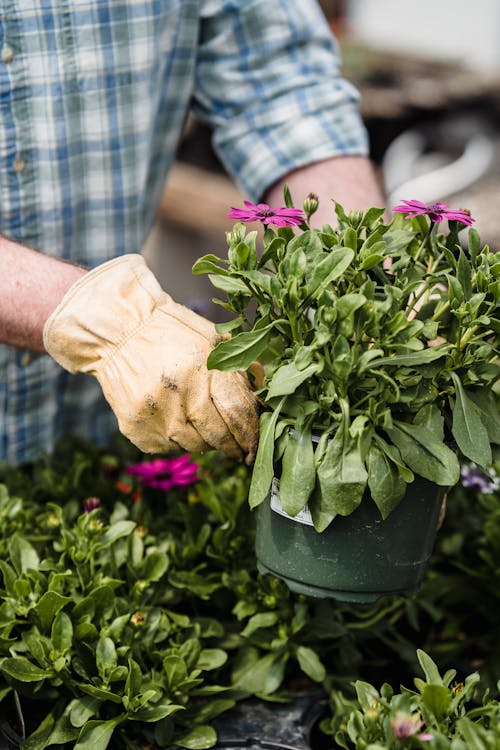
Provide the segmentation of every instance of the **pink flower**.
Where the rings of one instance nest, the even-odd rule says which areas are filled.
[[[283,207],[277,208],[272,208],[268,205],[264,203],[254,204],[248,201],[243,201],[247,209],[233,207],[228,217],[244,222],[261,221],[264,225],[271,224],[278,226],[289,226],[298,225],[306,219],[305,215],[303,211],[299,209]]]
[[[184,454],[183,456],[163,459],[155,459],[150,461],[132,465],[128,467],[126,473],[130,475],[134,475],[139,477],[143,485],[146,486],[167,491],[174,487],[184,487],[197,481],[198,463],[191,461],[189,454]]]
[[[407,219],[420,215],[428,215],[431,221],[437,223],[444,219],[456,221],[460,222],[465,225],[470,226],[475,221],[466,210],[452,210],[446,204],[439,202],[434,203],[430,205],[417,200],[403,200],[401,204],[393,208],[393,212],[408,213]]]
[[[418,734],[423,725],[423,722],[419,714],[408,714],[399,710],[391,720],[391,726],[393,734],[396,739],[402,739],[416,735],[422,741],[428,741],[433,739],[433,735],[426,733],[422,733]]]

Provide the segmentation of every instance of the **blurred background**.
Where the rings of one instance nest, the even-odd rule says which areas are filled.
[[[488,0],[421,0],[417,3],[406,0],[324,0],[319,3],[340,45],[344,76],[355,84],[361,93],[361,111],[369,133],[372,157],[387,195],[387,206],[393,206],[402,197],[430,202],[440,200],[456,208],[469,208],[484,242],[497,249],[500,243],[500,1]],[[226,254],[224,234],[234,223],[227,216],[229,205],[240,205],[243,195],[224,171],[211,148],[209,129],[192,120],[187,123],[175,164],[165,189],[155,224],[143,252],[163,285],[180,301],[212,319],[221,320],[221,310],[210,301],[215,291],[205,276],[196,277],[191,274],[192,263],[204,253]],[[198,206],[194,218],[192,205]]]

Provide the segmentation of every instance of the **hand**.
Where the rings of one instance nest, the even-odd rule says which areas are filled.
[[[243,373],[209,371],[206,366],[207,356],[220,339],[212,323],[174,301],[160,286],[140,255],[126,255],[102,265],[88,273],[73,285],[44,326],[44,342],[47,352],[69,372],[84,372],[95,376],[118,420],[120,431],[144,452],[168,452],[179,447],[188,451],[200,451],[217,448],[233,458],[244,458],[248,464],[254,460],[258,437],[258,404]]]

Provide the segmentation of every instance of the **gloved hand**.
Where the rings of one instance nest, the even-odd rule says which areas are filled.
[[[103,264],[79,279],[69,290],[45,324],[44,341],[46,351],[69,372],[84,372],[95,376],[118,420],[120,431],[144,452],[166,452],[180,447],[188,451],[199,451],[216,448],[235,458],[244,458],[249,464],[254,460],[258,437],[258,418],[257,403],[243,374],[206,369],[208,353],[220,339],[213,324],[173,300],[160,286],[140,255],[129,254]]]

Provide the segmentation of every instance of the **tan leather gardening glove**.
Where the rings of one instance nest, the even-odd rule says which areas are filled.
[[[69,372],[84,372],[95,376],[118,420],[120,431],[144,452],[166,452],[180,447],[189,452],[216,448],[235,458],[244,458],[248,464],[254,460],[258,437],[257,403],[243,374],[206,369],[206,361],[209,353],[220,339],[213,324],[173,300],[160,286],[140,255],[130,254],[108,262],[89,272],[73,285],[43,327],[45,350]]]

